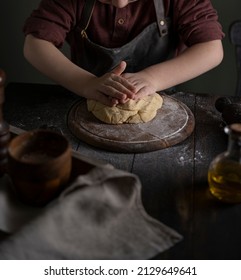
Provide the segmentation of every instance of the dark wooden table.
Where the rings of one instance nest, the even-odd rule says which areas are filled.
[[[95,148],[84,143],[75,138],[68,129],[66,122],[67,114],[70,108],[79,97],[58,86],[52,85],[26,84],[10,83],[6,89],[6,100],[4,106],[4,117],[10,124],[25,130],[29,130],[46,126],[61,130],[69,140],[72,145],[73,149],[88,157],[110,163],[116,167],[138,175],[143,185],[142,194],[143,203],[146,210],[150,215],[173,228],[183,235],[184,239],[173,248],[155,257],[161,259],[241,259],[241,205],[225,205],[213,199],[208,191],[207,176],[208,167],[212,159],[218,154],[226,149],[227,143],[227,137],[224,133],[220,114],[216,111],[214,104],[218,96],[180,92],[173,93],[172,96],[186,104],[192,111],[195,117],[196,123],[195,129],[191,136],[181,143],[172,147],[152,152],[135,154],[115,153]]]

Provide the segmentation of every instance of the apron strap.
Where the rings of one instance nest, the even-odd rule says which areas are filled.
[[[94,8],[96,0],[86,0],[84,6],[79,24],[81,31],[82,38],[83,37],[87,37],[86,31],[88,27],[90,21]]]
[[[167,22],[165,17],[165,13],[163,0],[154,0],[154,2],[156,13],[157,23],[159,31],[161,37],[167,35],[168,33],[168,29]]]

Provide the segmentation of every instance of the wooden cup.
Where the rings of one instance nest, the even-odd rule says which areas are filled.
[[[8,172],[12,180],[18,196],[25,203],[35,206],[43,206],[49,202],[58,195],[61,190],[67,183],[69,179],[71,171],[72,159],[71,148],[67,139],[62,135],[56,132],[42,129],[37,129],[22,134],[14,138],[10,143],[8,149]]]

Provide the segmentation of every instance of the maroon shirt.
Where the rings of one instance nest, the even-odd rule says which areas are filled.
[[[89,38],[94,42],[103,46],[112,48],[124,45],[135,37],[148,25],[156,20],[155,10],[153,1],[149,0],[139,0],[129,4],[125,8],[118,9],[110,5],[104,4],[97,1],[94,10],[87,32]],[[170,17],[173,23],[174,29],[174,36],[178,36],[180,42],[188,46],[198,43],[219,39],[222,39],[224,35],[220,23],[219,24],[217,14],[209,0],[164,0],[166,16]],[[65,40],[73,46],[75,43],[73,34],[76,32],[75,26],[79,23],[85,0],[57,0],[53,1],[47,0],[42,0],[38,8],[32,12],[30,16],[26,21],[23,30],[25,35],[30,33],[37,37],[52,42],[56,47],[61,47]]]

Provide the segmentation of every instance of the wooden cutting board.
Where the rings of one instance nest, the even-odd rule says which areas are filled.
[[[162,94],[163,100],[163,106],[159,109],[155,118],[151,122],[136,124],[120,124],[118,125],[106,124],[97,119],[92,113],[87,110],[86,100],[81,100],[74,104],[68,113],[67,122],[70,131],[79,139],[93,146],[107,150],[118,152],[132,153],[135,152],[148,152],[157,150],[172,146],[186,139],[193,131],[195,123],[194,117],[191,111],[185,104],[174,98]]]

